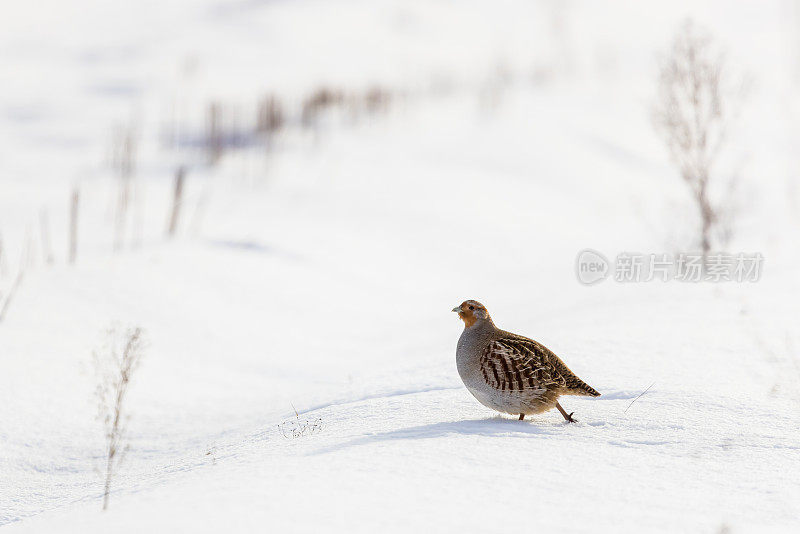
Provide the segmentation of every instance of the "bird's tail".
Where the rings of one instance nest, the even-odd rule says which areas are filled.
[[[568,384],[569,388],[566,394],[569,395],[586,396],[597,397],[602,394],[581,380],[576,378],[575,382]]]

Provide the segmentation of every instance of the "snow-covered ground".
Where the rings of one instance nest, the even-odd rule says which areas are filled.
[[[8,5],[0,23],[0,308],[12,289],[27,245],[26,270],[0,325],[0,524],[6,532],[432,531],[677,532],[794,532],[800,525],[800,371],[799,186],[800,8],[796,2],[609,2],[291,1],[107,2],[83,0]],[[753,88],[720,165],[719,175],[739,174],[739,214],[729,252],[760,252],[766,260],[756,283],[578,283],[575,256],[590,247],[613,259],[619,252],[668,253],[690,249],[697,222],[689,196],[649,122],[659,53],[687,14],[711,30],[726,49],[732,68],[751,73]],[[461,325],[450,309],[469,297],[486,303],[497,325],[544,342],[603,396],[562,399],[580,422],[567,426],[556,411],[518,421],[483,408],[462,386],[453,359]],[[130,449],[114,483],[108,511],[102,512],[104,440],[96,414],[92,354],[112,322],[142,326],[149,341],[127,401]],[[266,149],[262,140],[227,152],[212,166],[200,146],[209,101],[220,101],[247,123],[265,94],[276,94],[287,106],[289,125]],[[109,162],[114,131],[132,124],[139,143],[132,204],[123,251],[112,252],[115,178]],[[299,126],[301,100],[322,86],[360,95],[377,86],[391,95],[387,111],[376,114],[329,113],[313,130]],[[189,168],[178,237],[164,238],[176,166]],[[66,263],[69,194],[76,184],[81,192],[78,262]],[[48,266],[42,254],[41,214],[46,212],[55,262]],[[318,427],[297,438],[286,434],[291,425],[308,421]]]

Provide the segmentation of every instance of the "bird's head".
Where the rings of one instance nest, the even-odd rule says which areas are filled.
[[[457,313],[467,328],[471,327],[477,323],[480,323],[487,320],[492,321],[487,310],[482,304],[474,300],[467,300],[455,307],[452,311]]]

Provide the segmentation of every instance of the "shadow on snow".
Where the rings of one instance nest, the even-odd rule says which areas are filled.
[[[310,455],[324,454],[353,447],[386,441],[415,439],[425,439],[436,438],[451,435],[472,435],[488,437],[506,437],[536,435],[558,435],[566,425],[562,423],[532,424],[528,421],[522,421],[496,416],[497,417],[468,420],[440,422],[398,429],[364,436],[339,444],[313,451]]]

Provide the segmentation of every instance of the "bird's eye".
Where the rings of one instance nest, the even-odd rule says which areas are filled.
[[[474,310],[474,306],[470,305],[469,308],[470,310]]]

